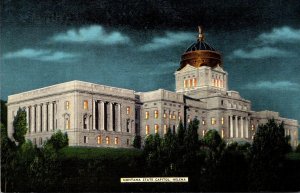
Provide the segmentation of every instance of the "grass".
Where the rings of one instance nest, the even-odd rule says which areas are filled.
[[[293,160],[300,160],[300,153],[292,152],[290,154],[289,152],[286,156],[288,159]]]
[[[66,147],[62,149],[59,151],[61,157],[66,159],[70,158],[89,159],[104,159],[102,158],[109,159],[117,159],[138,157],[142,154],[141,150],[136,149],[118,148],[107,148],[103,147],[99,148],[95,147]]]

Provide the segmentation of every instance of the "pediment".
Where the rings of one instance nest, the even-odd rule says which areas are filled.
[[[219,65],[214,68],[212,69],[215,71],[221,72],[224,73],[225,72]]]
[[[185,66],[185,67],[180,70],[180,72],[184,72],[197,70],[195,69],[197,68],[188,64]]]

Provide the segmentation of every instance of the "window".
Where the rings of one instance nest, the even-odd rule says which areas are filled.
[[[192,87],[193,83],[193,80],[191,79],[189,79],[189,87]]]
[[[109,136],[106,136],[105,140],[107,145],[110,144],[110,140]]]
[[[205,130],[202,130],[202,135],[204,138],[206,131]]]
[[[251,126],[251,127],[252,132],[255,128],[253,123]]]
[[[130,107],[127,107],[126,110],[126,114],[129,115],[130,113]]]
[[[159,132],[159,128],[158,124],[155,124],[155,134],[158,134]]]
[[[187,88],[188,86],[188,80],[184,80],[184,88]]]
[[[66,120],[66,129],[70,129],[70,121],[68,117]]]
[[[84,142],[85,144],[88,143],[88,137],[86,136],[84,136]]]
[[[195,77],[193,80],[193,87],[196,87],[197,85],[197,79]]]
[[[164,112],[163,117],[166,118],[167,118],[166,110],[164,110]]]
[[[173,111],[172,119],[173,117],[174,121],[176,118],[175,111]]]
[[[83,128],[86,129],[87,129],[87,116],[86,114],[83,118]]]
[[[221,124],[224,125],[224,117],[222,117],[221,120]]]
[[[149,125],[146,125],[146,134],[147,136],[150,132],[150,130]]]
[[[147,110],[145,113],[145,119],[149,119],[149,112]]]
[[[211,118],[211,125],[215,125],[216,123],[216,119],[215,118]]]
[[[178,112],[178,120],[181,120],[181,114],[182,113]]]
[[[167,125],[164,125],[164,134],[168,133],[167,132]]]
[[[85,100],[83,106],[83,107],[86,111],[88,108],[88,102],[89,101]]]
[[[65,103],[65,108],[67,111],[70,107],[70,103],[71,102],[67,101]]]
[[[172,119],[172,115],[170,111],[169,114],[169,118]]]
[[[221,132],[221,137],[224,138],[224,129],[222,129]]]
[[[97,144],[102,144],[102,138],[100,134],[97,138]]]
[[[119,138],[117,137],[115,137],[114,143],[115,145],[119,144]]]
[[[222,99],[221,101],[221,105],[224,105],[224,101]]]
[[[128,147],[130,144],[130,139],[127,139],[126,143]]]
[[[188,115],[188,117],[187,122],[190,123],[190,115]]]
[[[43,139],[41,137],[39,140],[39,145],[42,145],[43,143]]]
[[[158,110],[155,110],[154,113],[154,117],[157,118],[158,118]]]

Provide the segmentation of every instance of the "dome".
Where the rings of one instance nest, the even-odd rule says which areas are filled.
[[[204,41],[204,35],[203,31],[201,27],[199,27],[199,33],[197,41],[187,48],[183,55],[181,57],[180,68],[177,70],[180,70],[186,66],[186,65],[190,65],[196,67],[204,66],[208,66],[213,68],[217,66],[223,67],[221,59],[221,54],[217,51],[214,48]]]

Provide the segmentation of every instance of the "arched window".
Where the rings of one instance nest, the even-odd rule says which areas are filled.
[[[145,132],[147,136],[150,132],[150,128],[149,125],[146,125],[146,128],[145,129],[146,131]]]
[[[159,128],[158,124],[155,124],[155,134],[158,134],[159,132]]]
[[[126,110],[126,114],[129,115],[130,113],[130,107],[127,107]]]
[[[157,109],[156,111],[155,109],[154,113],[154,117],[157,119],[159,114]]]
[[[114,143],[115,145],[119,144],[119,138],[117,137],[115,137]]]
[[[83,129],[87,129],[88,124],[87,121],[88,123],[87,115],[84,115],[83,120]]]
[[[100,134],[97,138],[97,144],[102,144],[102,138]]]
[[[109,136],[106,136],[105,140],[106,142],[106,144],[110,144],[110,140]]]
[[[147,110],[145,113],[145,119],[148,119],[149,117],[149,112]]]
[[[168,133],[167,132],[167,125],[164,125],[164,134]]]
[[[64,118],[65,122],[65,129],[70,129],[70,115],[69,114],[65,114]]]

